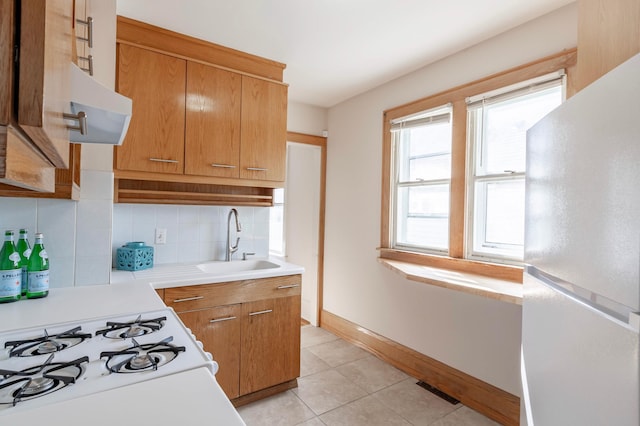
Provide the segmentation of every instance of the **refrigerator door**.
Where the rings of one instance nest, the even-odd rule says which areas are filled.
[[[523,396],[527,413],[528,426],[578,425],[601,426],[636,426],[640,425],[639,354],[638,317],[627,307],[617,305],[599,296],[562,282],[554,282],[551,278],[529,266],[524,278],[522,367],[523,365]]]
[[[575,95],[531,128],[527,134],[527,156],[525,262],[566,281],[578,283],[584,288],[640,311],[640,54],[630,59]]]

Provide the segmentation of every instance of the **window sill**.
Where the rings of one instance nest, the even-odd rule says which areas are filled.
[[[452,270],[381,258],[377,258],[379,262],[391,270],[404,276],[406,279],[450,289],[519,305],[522,305],[522,298],[523,288],[521,284],[511,281],[484,276],[466,272]]]

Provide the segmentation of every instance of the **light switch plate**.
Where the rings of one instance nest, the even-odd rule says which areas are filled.
[[[166,240],[167,232],[166,228],[156,228],[155,233],[155,244],[166,244]]]

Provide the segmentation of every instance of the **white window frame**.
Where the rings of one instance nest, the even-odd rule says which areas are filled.
[[[447,185],[450,192],[451,175],[445,179],[429,179],[413,181],[400,181],[400,171],[399,162],[404,160],[406,162],[410,161],[410,157],[403,157],[400,153],[400,140],[402,129],[444,122],[446,116],[446,120],[451,124],[453,111],[451,103],[440,106],[391,121],[392,160],[391,165],[392,172],[391,205],[391,213],[390,240],[393,248],[403,250],[443,255],[448,253],[449,247],[448,235],[449,231],[450,213],[447,217],[447,248],[439,248],[422,245],[416,245],[398,242],[398,193],[400,188],[437,186]]]
[[[489,261],[508,264],[521,265],[523,260],[521,255],[514,255],[515,251],[510,244],[495,244],[485,241],[480,244],[489,250],[477,250],[474,246],[474,238],[482,240],[486,230],[486,217],[482,220],[486,210],[487,188],[488,184],[513,181],[524,181],[526,177],[526,170],[506,170],[502,173],[484,174],[478,175],[477,160],[480,155],[482,139],[478,138],[477,131],[483,132],[482,125],[476,126],[475,121],[483,122],[482,111],[482,104],[488,104],[502,102],[511,98],[515,98],[539,91],[559,84],[562,91],[562,103],[566,98],[566,75],[563,69],[556,72],[544,75],[475,96],[466,99],[467,107],[467,165],[465,211],[465,258],[474,260]],[[478,210],[475,209],[477,183],[481,184],[480,189],[485,195],[479,199]]]

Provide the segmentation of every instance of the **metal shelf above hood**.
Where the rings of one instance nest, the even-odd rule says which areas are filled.
[[[121,145],[128,129],[132,112],[132,100],[115,92],[103,86],[76,65],[72,64],[70,73],[71,101],[71,110],[74,115],[83,112],[86,116],[86,133],[82,134],[77,130],[70,130],[70,141],[74,143],[89,143]]]

